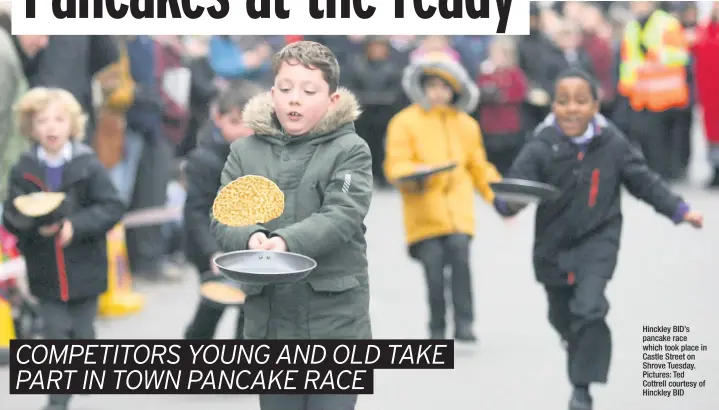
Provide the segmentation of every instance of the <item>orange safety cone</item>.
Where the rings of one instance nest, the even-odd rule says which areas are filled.
[[[10,340],[15,339],[16,337],[12,312],[12,308],[9,301],[0,296],[0,365],[4,365],[9,363],[9,350]]]
[[[105,317],[113,317],[124,316],[138,312],[144,307],[145,300],[143,295],[133,291],[132,286],[132,281],[125,239],[125,230],[123,224],[118,224],[107,234],[108,252],[108,290],[99,298],[99,315]]]

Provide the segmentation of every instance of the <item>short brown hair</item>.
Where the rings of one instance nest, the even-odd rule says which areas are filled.
[[[307,68],[312,69],[319,69],[322,73],[324,80],[328,83],[329,87],[330,93],[334,93],[339,86],[340,68],[336,57],[329,48],[319,43],[310,41],[299,41],[287,45],[275,54],[273,58],[273,71],[276,76],[282,64],[282,63],[301,64]]]
[[[70,118],[71,124],[71,132],[70,139],[80,141],[85,138],[85,126],[87,121],[87,117],[82,107],[75,97],[69,92],[63,89],[38,87],[30,90],[22,96],[14,108],[19,132],[28,139],[34,140],[33,129],[33,121],[35,116],[41,111],[45,109],[52,103],[59,103],[67,112]]]
[[[227,89],[222,91],[217,98],[216,101],[217,108],[220,115],[225,115],[231,112],[236,111],[241,112],[249,101],[255,96],[265,91],[262,87],[255,83],[244,80],[238,80],[237,82],[233,82]]]

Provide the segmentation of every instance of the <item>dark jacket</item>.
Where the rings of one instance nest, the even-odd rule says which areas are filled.
[[[210,270],[210,259],[213,254],[222,250],[220,245],[213,235],[210,228],[211,220],[210,215],[214,200],[220,187],[220,179],[225,162],[230,152],[230,146],[219,133],[210,121],[201,130],[197,137],[198,145],[187,157],[185,172],[187,183],[187,194],[184,207],[184,227],[186,238],[186,255],[189,261],[194,264],[200,273]]]
[[[290,251],[315,259],[318,265],[304,281],[279,285],[241,285],[246,297],[243,308],[245,315],[245,337],[251,339],[371,339],[369,308],[369,282],[364,220],[370,207],[373,184],[369,146],[355,133],[353,122],[361,112],[356,99],[349,91],[340,88],[338,101],[309,133],[301,136],[290,136],[284,133],[275,117],[269,93],[256,96],[245,107],[242,117],[255,134],[234,142],[221,176],[223,186],[244,175],[259,175],[273,180],[285,195],[285,207],[282,216],[265,224],[237,227],[226,226],[213,219],[212,226],[213,232],[225,251],[245,250],[252,234],[259,231],[282,237]]]
[[[24,58],[24,68],[30,87],[55,87],[64,89],[72,93],[80,103],[85,111],[90,117],[90,128],[94,122],[94,110],[92,96],[92,81],[95,75],[105,68],[119,59],[119,50],[112,36],[92,35],[51,35],[48,46],[31,59]],[[92,134],[87,136],[92,139]]]
[[[567,58],[565,51],[553,44],[547,48],[546,53],[543,57],[545,66],[541,85],[543,89],[553,95],[556,80],[562,72],[572,67],[580,69],[592,76],[596,75],[595,74],[591,58],[583,48],[576,49],[576,61],[570,62]]]
[[[680,197],[672,193],[660,177],[648,168],[643,157],[614,125],[598,116],[596,123],[596,133],[585,148],[571,141],[559,131],[551,117],[539,126],[509,171],[507,177],[547,183],[560,189],[562,193],[558,199],[540,204],[537,209],[535,224],[534,261],[535,273],[540,282],[551,285],[565,284],[589,275],[611,278],[616,264],[622,226],[621,188],[625,187],[631,194],[649,204],[659,213],[679,223],[688,209]]]
[[[378,140],[382,142],[387,124],[395,113],[399,104],[403,102],[404,95],[401,84],[403,67],[399,65],[395,59],[389,58],[383,61],[371,61],[364,55],[357,55],[348,66],[346,72],[343,76],[346,80],[347,88],[353,91],[363,108],[363,114],[355,123],[359,135],[368,141]]]
[[[325,45],[335,54],[342,72],[350,69],[350,65],[354,56],[363,54],[365,46],[364,40],[353,40],[350,36],[340,35],[315,35],[311,36],[305,36],[305,40],[315,41]]]
[[[348,88],[354,92],[365,110],[369,107],[374,107],[378,106],[385,109],[390,106],[394,106],[400,98],[403,93],[401,84],[403,69],[396,61],[390,58],[383,61],[371,61],[364,55],[358,55],[352,60],[352,64],[347,69],[346,83]]]
[[[136,89],[133,104],[126,114],[127,127],[141,134],[149,142],[156,141],[162,134],[162,116],[163,106],[157,91],[156,81],[154,72],[156,63],[154,52],[154,42],[147,36],[136,36],[126,41],[126,45],[129,58],[132,78],[136,85]]]
[[[74,228],[73,239],[64,249],[55,238],[46,238],[39,235],[35,220],[22,216],[14,207],[13,201],[17,196],[45,190],[45,167],[38,158],[36,146],[25,152],[11,171],[8,200],[4,203],[3,225],[18,238],[18,248],[25,257],[31,293],[41,299],[68,301],[98,296],[108,288],[107,273],[108,268],[106,234],[123,216],[124,206],[107,172],[90,148],[80,143],[74,143],[71,160],[64,165],[61,191],[67,193],[68,217]]]
[[[209,106],[218,93],[218,87],[216,86],[214,73],[206,57],[194,58],[189,62],[188,67],[191,72],[190,111],[190,119],[187,127],[187,131],[182,143],[179,148],[178,155],[183,157],[191,152],[197,145],[198,134],[202,132],[203,125],[205,124],[209,116]]]
[[[530,88],[537,87],[543,87],[547,92],[551,92],[553,87],[546,88],[548,82],[546,69],[548,65],[547,61],[550,51],[553,47],[553,43],[543,34],[539,32],[535,32],[527,36],[521,37],[518,43],[517,49],[519,66],[526,75]]]
[[[187,66],[191,71],[192,74],[191,81],[190,105],[192,111],[191,116],[202,124],[208,115],[208,106],[218,93],[218,89],[215,82],[215,75],[206,57],[192,59]]]

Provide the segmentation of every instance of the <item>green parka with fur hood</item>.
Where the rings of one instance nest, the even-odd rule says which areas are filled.
[[[221,177],[222,187],[239,177],[247,175],[264,176],[275,182],[285,195],[285,208],[282,216],[266,224],[243,227],[231,227],[221,224],[213,217],[212,230],[225,251],[245,250],[252,234],[259,231],[281,236],[287,244],[289,251],[314,258],[319,265],[302,283],[281,285],[242,285],[246,298],[244,310],[246,316],[245,335],[247,339],[371,339],[369,308],[369,288],[364,219],[369,209],[373,188],[370,152],[367,145],[355,132],[353,122],[361,112],[355,97],[346,89],[338,89],[340,98],[310,133],[300,136],[290,136],[284,133],[274,113],[269,94],[259,95],[249,102],[243,113],[244,120],[255,133],[251,136],[233,143]]]

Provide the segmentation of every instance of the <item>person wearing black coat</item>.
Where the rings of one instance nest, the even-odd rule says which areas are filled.
[[[220,178],[233,141],[251,134],[251,130],[246,128],[242,120],[242,110],[249,99],[263,90],[253,83],[241,81],[234,84],[219,96],[211,119],[203,127],[197,137],[197,147],[186,157],[185,174],[187,185],[187,194],[184,209],[185,251],[187,258],[197,269],[201,275],[214,275],[219,273],[212,260],[223,250],[210,230],[210,215],[213,203],[221,184]],[[195,314],[185,333],[185,339],[209,340],[213,338],[219,321],[224,313],[224,309],[201,299]],[[239,311],[235,337],[242,340],[244,318],[241,310]]]
[[[551,93],[555,82],[559,75],[571,68],[575,68],[581,70],[594,77],[595,74],[591,58],[587,52],[581,46],[582,33],[580,27],[570,22],[562,22],[561,25],[554,34],[554,42],[547,48],[546,53],[543,57],[545,65],[544,69],[543,84],[544,88]]]
[[[373,172],[376,187],[385,187],[389,185],[384,175],[383,164],[385,156],[385,137],[388,123],[397,111],[398,104],[404,95],[401,85],[403,68],[391,55],[391,46],[388,39],[381,37],[372,37],[367,40],[364,53],[354,56],[347,68],[346,83],[347,87],[355,94],[363,108],[363,114],[355,122],[357,133],[367,142],[371,152],[373,164]]]
[[[541,9],[536,2],[530,2],[530,32],[528,36],[518,37],[517,50],[518,64],[527,77],[529,90],[536,90],[541,93],[549,93],[550,89],[546,88],[547,68],[550,64],[549,60],[553,46],[552,40],[545,34],[541,22]],[[549,108],[541,103],[528,98],[523,106],[525,129],[528,132],[535,128],[549,114]]]
[[[113,36],[103,35],[52,35],[46,48],[32,57],[22,55],[23,68],[30,87],[55,87],[64,89],[72,93],[81,105],[88,116],[85,133],[86,142],[92,146],[96,123],[92,86],[94,77],[108,66],[118,61],[120,56],[116,41]]]
[[[188,260],[201,272],[211,271],[211,260],[213,255],[221,251],[219,244],[209,230],[209,213],[220,185],[218,175],[220,175],[226,159],[230,151],[230,144],[224,139],[212,120],[204,124],[197,136],[198,146],[187,156],[184,170],[187,186],[187,195],[184,208],[184,214],[186,243],[185,252]]]
[[[218,88],[215,82],[215,77],[214,72],[206,56],[194,58],[190,61],[188,66],[191,72],[190,110],[191,116],[187,129],[186,135],[178,149],[178,155],[184,157],[196,147],[197,143],[196,139],[203,125],[207,120],[209,113],[209,107],[212,101],[217,96]]]
[[[59,89],[36,88],[27,93],[18,103],[19,128],[22,134],[34,140],[33,146],[21,156],[10,172],[8,197],[4,205],[3,226],[18,239],[17,246],[25,259],[29,290],[37,299],[46,339],[95,339],[94,323],[98,306],[98,298],[108,288],[108,264],[106,235],[123,217],[125,207],[107,171],[92,149],[78,141],[84,136],[85,122],[81,106],[69,92]],[[41,191],[65,193],[62,220],[54,224],[40,226],[39,220],[23,215],[14,204],[16,197]],[[47,410],[66,410],[71,396],[66,394],[50,396]]]
[[[107,290],[107,274],[108,268],[106,235],[122,218],[125,208],[104,167],[97,158],[93,150],[83,143],[71,143],[64,171],[62,185],[54,190],[66,193],[69,205],[69,218],[73,226],[73,241],[64,249],[56,249],[52,240],[41,237],[32,221],[19,214],[13,204],[13,198],[33,192],[50,190],[45,181],[45,165],[38,155],[39,150],[37,145],[24,153],[11,171],[8,200],[4,203],[3,223],[10,232],[18,238],[18,248],[25,255],[31,293],[41,300],[65,302],[97,297]],[[57,264],[61,254],[65,263]]]
[[[617,261],[622,227],[621,188],[625,187],[631,194],[649,204],[658,212],[677,224],[685,221],[697,227],[702,227],[702,215],[690,209],[688,204],[670,190],[657,174],[650,170],[642,156],[617,128],[598,113],[599,106],[598,89],[589,75],[579,70],[570,70],[560,75],[555,88],[551,114],[535,131],[505,177],[551,184],[562,192],[557,199],[541,203],[536,211],[533,261],[536,279],[545,286],[548,299],[550,322],[567,346],[569,378],[574,387],[569,410],[592,410],[592,402],[588,387],[592,383],[606,383],[612,349],[610,331],[605,320],[609,307],[605,294],[606,285],[612,277]],[[522,206],[497,199],[495,203],[498,212],[505,216],[512,216],[521,210]]]

